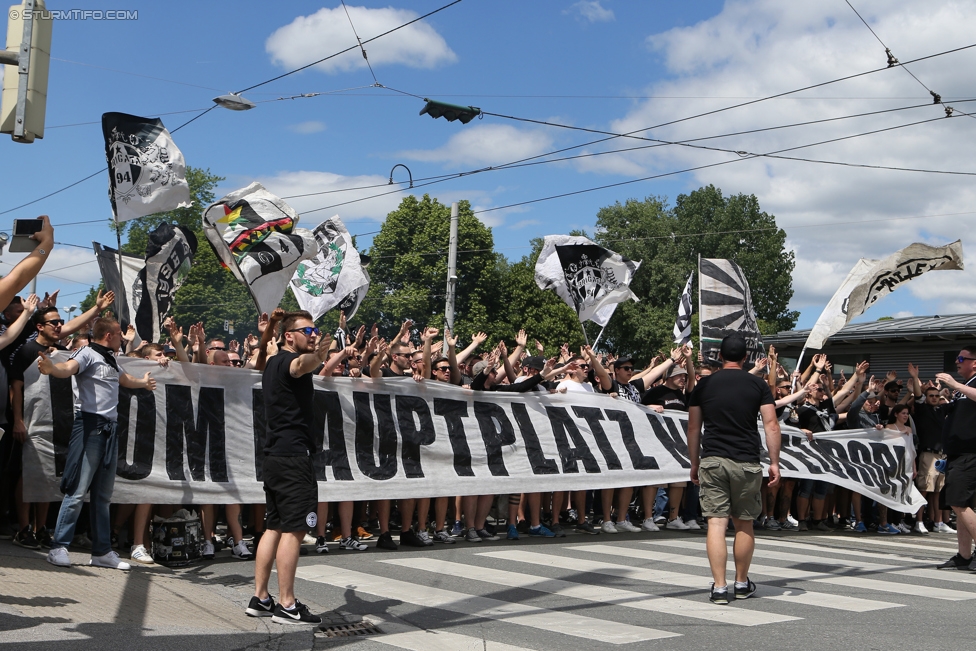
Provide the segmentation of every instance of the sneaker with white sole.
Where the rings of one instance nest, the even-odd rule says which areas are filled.
[[[900,524],[894,526],[903,534],[908,534],[913,530],[904,523],[898,523]]]
[[[422,529],[423,530],[418,531],[416,535],[418,540],[425,546],[432,546],[433,542],[430,536],[427,531]]]
[[[481,540],[486,541],[495,541],[499,540],[499,536],[495,534],[490,533],[484,528],[476,530],[476,534]]]
[[[339,548],[343,550],[354,551],[365,551],[369,548],[367,545],[350,536],[339,540]]]
[[[248,606],[245,611],[248,616],[255,617],[272,617],[275,610],[276,604],[273,598],[269,595],[265,601],[260,600],[257,596],[252,596]]]
[[[69,567],[71,563],[67,549],[63,547],[52,547],[47,556],[47,561],[54,565],[62,567]]]
[[[433,542],[436,542],[446,544],[454,544],[457,542],[454,538],[450,533],[445,530],[441,530],[439,531],[435,531],[432,537]]]
[[[117,552],[111,551],[105,555],[97,556],[93,555],[90,560],[89,565],[91,566],[123,570],[128,570],[132,569],[130,564],[121,560]]]
[[[686,526],[688,530],[699,530],[702,528],[695,519],[689,519],[687,520],[682,520]]]
[[[944,534],[948,534],[957,533],[951,527],[944,522],[936,522],[932,530],[936,533]]]
[[[782,530],[782,526],[779,521],[771,517],[766,517],[764,524],[764,529],[774,531]]]
[[[321,554],[328,553],[329,549],[327,545],[327,541],[325,536],[320,536],[316,538],[315,549],[316,553]]]
[[[280,603],[275,607],[272,621],[281,624],[301,625],[316,624],[321,624],[322,618],[310,612],[307,606],[296,600],[291,608],[284,608]],[[350,537],[349,540],[355,540]]]
[[[659,526],[653,521],[653,518],[648,518],[643,521],[641,528],[645,531],[652,532],[659,532],[660,530]]]
[[[917,520],[913,528],[913,532],[921,534],[927,534],[929,533],[928,529],[924,525],[924,524],[921,520]]]
[[[131,547],[130,552],[130,560],[137,563],[145,565],[154,565],[154,560],[144,545],[136,545]]]
[[[203,559],[208,560],[212,560],[215,555],[215,548],[213,542],[210,540],[205,540],[201,546],[201,555]]]
[[[613,524],[618,532],[627,532],[631,533],[640,532],[641,528],[633,525],[628,521],[626,520],[622,522],[617,522]]]
[[[601,528],[601,532],[609,534],[617,534],[617,529],[614,523],[609,520],[607,520],[602,523]]]
[[[673,520],[667,521],[666,529],[673,530],[689,530],[690,528],[680,517]]]
[[[244,559],[249,559],[252,555],[252,553],[243,540],[233,543],[232,550],[232,554],[235,558]]]
[[[788,531],[794,531],[798,530],[798,526],[796,522],[792,518],[788,518],[785,520],[780,522],[780,526],[781,530]]]

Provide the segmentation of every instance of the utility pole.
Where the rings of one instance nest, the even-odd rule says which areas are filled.
[[[446,301],[445,312],[445,324],[451,331],[454,336],[455,303],[457,279],[456,267],[457,257],[458,223],[458,202],[453,202],[451,210],[449,253],[447,280]]]
[[[43,138],[45,117],[52,28],[52,19],[43,17],[45,6],[43,0],[23,0],[22,4],[11,7],[8,16],[6,50],[0,51],[0,64],[7,66],[16,66],[5,71],[0,109],[0,133],[10,133],[14,142],[31,143],[37,138]]]

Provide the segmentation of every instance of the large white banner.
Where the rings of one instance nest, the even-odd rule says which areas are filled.
[[[476,392],[433,381],[315,377],[315,462],[321,501],[330,501],[531,492],[658,485],[690,478],[686,436],[686,413],[670,412],[660,415],[641,405],[604,395]],[[261,468],[265,421],[260,373],[238,368],[172,363],[166,370],[144,360],[120,358],[121,367],[137,377],[151,370],[157,381],[157,390],[121,390],[119,418],[119,460],[113,501],[120,503],[204,504],[211,503],[264,503]],[[787,477],[822,479],[853,489],[901,512],[915,512],[924,502],[911,480],[915,454],[909,438],[894,431],[861,430],[818,435],[811,445],[799,430],[784,428],[780,470]],[[57,500],[71,430],[73,403],[71,380],[50,379],[32,367],[25,375],[25,416],[29,434],[24,450],[24,500],[34,502]]]

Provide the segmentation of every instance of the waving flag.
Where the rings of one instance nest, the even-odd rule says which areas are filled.
[[[348,319],[353,316],[369,286],[369,278],[361,263],[360,255],[353,245],[351,236],[337,215],[316,226],[313,232],[318,248],[315,258],[299,263],[291,280],[291,286],[299,305],[316,319],[337,306],[344,310]]]
[[[692,299],[691,295],[694,273],[690,274],[683,292],[680,299],[677,318],[674,328],[674,340],[676,344],[683,345],[691,342],[691,329]]]
[[[222,262],[248,289],[259,312],[271,312],[279,303],[289,282],[299,263],[315,256],[318,250],[317,241],[310,230],[296,228],[299,218],[298,214],[280,198],[267,191],[261,184],[255,182],[245,188],[230,193],[208,208],[203,215],[204,232]]]
[[[749,362],[765,356],[765,349],[753,307],[748,283],[740,267],[732,261],[723,259],[701,259],[699,287],[700,295],[700,343],[702,356],[711,361],[718,361],[721,342],[724,337],[736,333],[741,334],[746,341]]]
[[[154,342],[159,341],[162,331],[162,323],[171,311],[175,293],[184,282],[189,272],[197,247],[197,240],[195,235],[190,229],[164,222],[149,234],[144,268],[139,275],[145,290],[141,302],[137,307],[135,318],[135,325],[140,338]]]
[[[581,322],[589,320],[605,326],[613,312],[611,307],[626,300],[640,300],[628,287],[640,264],[598,245],[587,238],[578,236],[552,235],[545,237],[544,244],[535,268],[535,278],[538,286],[543,290],[552,289],[571,307],[576,311]]]
[[[110,182],[109,195],[115,217],[118,222],[192,205],[188,185],[185,179],[185,163],[182,154],[159,119],[145,118],[122,113],[111,112],[102,114],[102,124]]]
[[[141,276],[145,269],[145,262],[141,257],[122,253],[121,258],[122,275],[119,274],[120,266],[119,252],[115,249],[93,242],[93,247],[105,289],[115,292],[115,312],[124,332],[130,324],[135,324],[136,314],[144,293],[144,285]]]

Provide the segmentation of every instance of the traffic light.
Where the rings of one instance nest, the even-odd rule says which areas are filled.
[[[43,0],[24,0],[21,4],[9,7],[6,46],[6,51],[0,59],[7,66],[4,71],[2,98],[0,102],[0,133],[10,133],[14,142],[31,143],[36,138],[43,138],[53,22],[50,16],[44,17],[45,7]]]
[[[449,121],[461,120],[462,124],[466,124],[483,113],[479,107],[455,105],[431,100],[424,98],[426,104],[420,112],[420,115],[427,114],[434,118],[443,117]]]

